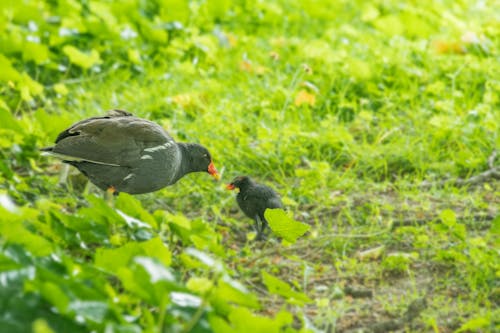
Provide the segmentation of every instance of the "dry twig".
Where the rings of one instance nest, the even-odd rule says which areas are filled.
[[[484,183],[491,179],[500,179],[500,167],[496,167],[494,165],[497,155],[497,151],[493,150],[492,154],[488,157],[487,162],[489,169],[479,174],[466,179],[459,178],[454,180],[446,180],[435,182],[428,181],[424,181],[417,186],[422,189],[426,189],[434,187],[443,187],[450,183],[456,186],[461,186],[476,185]]]

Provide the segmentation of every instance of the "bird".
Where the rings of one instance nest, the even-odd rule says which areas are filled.
[[[265,185],[257,183],[247,176],[238,176],[230,183],[225,187],[229,190],[239,190],[236,200],[240,208],[245,214],[248,217],[255,221],[255,228],[257,232],[256,240],[261,240],[265,239],[265,231],[268,226],[268,223],[264,215],[266,209],[279,208],[283,208],[283,205],[279,196],[273,189]]]
[[[117,195],[121,192],[132,194],[142,194],[156,191],[173,184],[188,173],[197,172],[207,172],[218,181],[220,176],[207,149],[200,144],[176,142],[160,125],[151,121],[137,117],[131,113],[123,110],[110,110],[103,116],[93,117],[77,122],[59,134],[53,146],[41,148],[42,154],[52,156],[60,159],[64,162],[75,167],[93,183],[99,188]]]

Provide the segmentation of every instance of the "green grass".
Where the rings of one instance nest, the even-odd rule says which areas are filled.
[[[262,2],[120,2],[7,2],[0,4],[0,206],[0,295],[0,331],[65,332],[69,331],[170,332],[266,332],[370,330],[389,321],[410,332],[494,331],[498,328],[500,263],[498,249],[500,195],[498,173],[500,158],[490,159],[500,148],[500,85],[498,5],[494,2],[452,1],[437,2],[355,1],[284,1]],[[95,188],[84,194],[87,185],[82,176],[72,169],[67,187],[58,184],[59,162],[39,156],[38,148],[52,144],[58,133],[80,119],[101,114],[112,108],[124,109],[162,124],[178,141],[198,142],[208,147],[224,177],[219,184],[202,174],[191,174],[172,187],[151,194],[136,196],[119,195],[115,210],[106,205]],[[238,175],[248,175],[277,189],[294,219],[309,224],[312,228],[293,245],[272,237],[267,243],[251,242],[251,221],[238,211],[234,195],[222,186]],[[426,299],[426,307],[410,318],[405,315],[412,301]],[[372,291],[374,297],[352,298],[347,288]],[[493,176],[469,183],[460,183],[490,170],[497,170]],[[126,29],[136,31],[136,38],[121,38]],[[143,222],[120,216],[118,210]]]

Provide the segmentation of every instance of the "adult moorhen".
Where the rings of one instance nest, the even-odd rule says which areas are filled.
[[[133,116],[130,112],[119,110],[111,110],[105,116],[89,118],[76,123],[58,135],[54,146],[40,149],[46,154],[54,156],[77,168],[93,183],[100,188],[115,193],[124,192],[132,194],[140,194],[156,191],[166,186],[173,184],[186,174],[193,172],[207,172],[218,180],[219,175],[206,148],[198,144],[190,143],[177,143],[172,138],[161,126],[153,122]]]
[[[256,240],[261,240],[265,238],[264,230],[268,227],[268,223],[264,216],[264,213],[267,208],[282,208],[283,206],[281,201],[277,193],[269,187],[255,182],[247,176],[238,176],[229,184],[225,187],[229,190],[239,189],[236,199],[241,210],[250,218],[254,219],[257,233]]]

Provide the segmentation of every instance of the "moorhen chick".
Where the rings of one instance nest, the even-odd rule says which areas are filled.
[[[271,188],[265,185],[259,184],[255,182],[247,176],[238,176],[229,184],[225,187],[229,190],[239,189],[236,199],[241,210],[250,218],[254,219],[257,233],[256,240],[261,240],[265,238],[265,229],[269,226],[264,216],[264,213],[267,208],[283,208],[282,203],[277,193]]]
[[[134,194],[140,194],[156,191],[173,184],[186,174],[193,172],[207,172],[218,180],[219,175],[206,148],[198,144],[192,143],[178,143],[159,125],[153,122],[133,116],[130,112],[119,110],[111,110],[105,116],[89,118],[76,123],[58,135],[54,146],[40,149],[47,155],[54,156],[75,167],[81,172],[94,184],[103,190],[115,193],[123,192]]]

